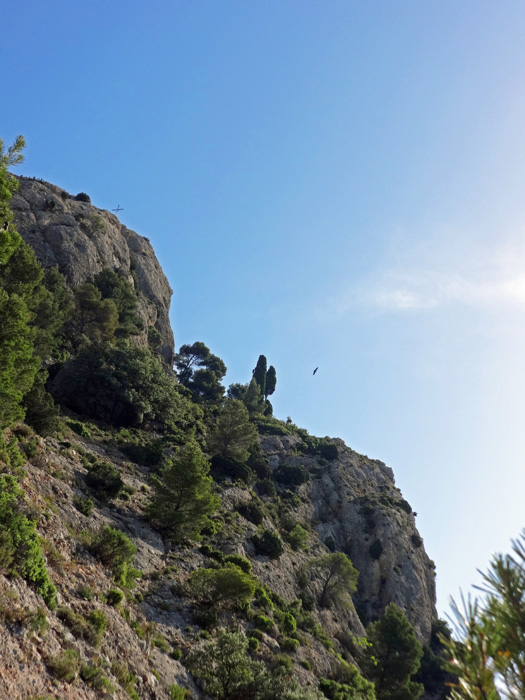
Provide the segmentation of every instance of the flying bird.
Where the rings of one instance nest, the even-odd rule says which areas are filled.
[[[313,372],[313,375],[315,375],[318,369],[318,367],[316,367]]]

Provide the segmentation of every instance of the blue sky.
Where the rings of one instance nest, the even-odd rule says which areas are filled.
[[[469,588],[494,551],[505,551],[525,524],[522,504],[525,452],[525,237],[525,96],[524,5],[519,1],[445,0],[383,2],[336,0],[173,0],[86,2],[24,0],[3,9],[0,55],[4,96],[0,137],[8,144],[21,132],[28,142],[22,174],[44,178],[74,193],[85,191],[99,208],[123,207],[122,222],[150,238],[173,288],[172,319],[177,345],[202,339],[228,365],[227,383],[248,380],[260,352],[277,368],[276,416],[293,420],[314,434],[342,437],[354,449],[392,465],[399,486],[416,511],[428,554],[436,561],[440,612],[448,611],[448,597]]]

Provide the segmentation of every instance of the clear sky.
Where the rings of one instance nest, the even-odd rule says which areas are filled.
[[[85,191],[99,208],[123,207],[122,222],[150,239],[173,288],[172,319],[177,345],[201,339],[227,363],[227,383],[249,380],[259,353],[276,367],[278,385],[273,400],[276,417],[289,417],[314,434],[342,437],[353,449],[390,464],[404,495],[418,513],[417,522],[429,555],[436,561],[439,611],[448,611],[448,597],[468,590],[495,551],[506,551],[525,524],[523,498],[525,475],[525,138],[525,4],[520,0],[263,0],[85,0],[24,0],[3,6],[0,51],[3,97],[0,137],[8,144],[21,132],[28,142],[22,174],[43,178],[74,193]]]

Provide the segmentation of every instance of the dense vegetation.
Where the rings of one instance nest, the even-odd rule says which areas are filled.
[[[86,439],[97,429],[124,454],[150,473],[147,500],[141,512],[162,536],[169,551],[181,552],[199,545],[204,564],[173,588],[195,603],[194,619],[202,627],[201,645],[182,659],[199,684],[215,699],[328,698],[335,700],[389,700],[417,698],[436,676],[439,661],[420,646],[403,611],[393,605],[367,628],[368,641],[349,639],[337,647],[312,614],[351,612],[359,574],[349,557],[329,542],[320,557],[308,554],[313,529],[293,514],[301,501],[299,489],[313,477],[302,464],[282,464],[272,471],[260,449],[259,434],[293,435],[299,438],[299,450],[326,465],[338,457],[338,446],[331,441],[312,437],[289,421],[275,420],[269,399],[277,386],[276,369],[260,354],[249,382],[223,388],[226,366],[202,341],[180,346],[173,368],[165,366],[156,351],[161,341],[155,328],[147,329],[148,347],[134,342],[144,328],[137,311],[137,290],[127,277],[106,269],[79,287],[69,288],[57,268],[44,271],[15,229],[8,204],[17,184],[7,169],[21,161],[22,138],[6,151],[0,141],[0,426],[0,560],[3,574],[23,577],[52,609],[56,606],[56,596],[36,527],[37,517],[28,508],[22,486],[25,458],[38,448],[32,434],[59,437],[64,445],[73,432]],[[252,554],[271,564],[289,551],[302,554],[305,564],[297,574],[300,596],[289,603],[256,578],[249,558],[216,548],[229,529],[235,529],[240,518],[253,525]],[[79,545],[94,556],[113,578],[114,586],[104,597],[107,605],[119,606],[140,574],[131,564],[137,547],[120,529],[106,526],[79,534]],[[78,447],[85,469],[73,505],[84,518],[130,494],[117,467]],[[47,664],[58,679],[78,679],[109,692],[111,683],[99,667],[82,666],[70,649]],[[85,619],[62,605],[58,618],[78,636],[97,647],[106,631],[106,618],[93,614]],[[296,651],[315,639],[331,657],[330,669],[306,686],[296,671],[311,672],[308,661],[298,664]],[[220,510],[221,488],[232,483],[250,492],[253,499],[227,514]],[[131,697],[135,697],[133,672],[114,667],[111,671]],[[260,641],[273,638],[280,653],[259,655]],[[415,680],[422,658],[432,658],[427,669]],[[171,697],[187,697],[185,689],[171,686]],[[154,640],[153,633],[135,623],[136,632]]]

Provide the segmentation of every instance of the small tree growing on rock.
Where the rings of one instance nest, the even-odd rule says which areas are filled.
[[[253,597],[256,587],[256,581],[232,562],[219,569],[213,569],[202,568],[194,572],[189,578],[188,582],[194,595],[202,601],[212,605],[238,605],[249,601]]]
[[[244,463],[249,457],[249,450],[257,440],[257,433],[255,427],[250,423],[248,411],[242,401],[234,399],[227,399],[214,426],[209,432],[207,438],[208,449],[213,454],[218,454]]]
[[[174,544],[187,539],[200,539],[200,532],[210,522],[208,516],[217,510],[220,502],[219,497],[211,493],[212,479],[209,475],[209,465],[196,442],[192,441],[187,443],[176,458],[169,461],[161,473],[152,477],[153,495],[147,509],[150,518],[155,526],[166,534]]]
[[[354,567],[350,559],[343,552],[334,552],[336,553],[323,555],[309,561],[308,568],[311,572],[315,572],[319,574],[321,578],[321,590],[318,597],[318,602],[321,607],[329,607],[333,602],[346,603],[350,602],[350,596],[356,590],[359,573]]]
[[[401,609],[391,602],[386,608],[384,614],[375,622],[370,624],[367,629],[367,638],[370,645],[361,662],[362,667],[369,679],[375,683],[377,700],[416,700],[423,693],[423,685],[412,680],[412,676],[418,671],[422,654],[422,648],[415,636],[412,626]],[[475,698],[490,697],[475,694],[468,697]]]

